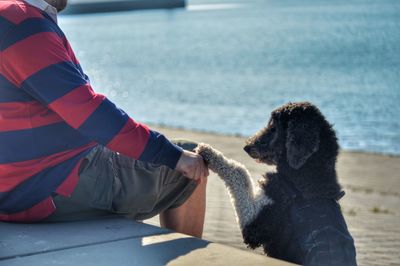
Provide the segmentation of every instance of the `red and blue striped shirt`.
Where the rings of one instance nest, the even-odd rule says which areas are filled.
[[[43,11],[21,0],[1,0],[0,5],[0,221],[37,221],[49,216],[55,209],[51,196],[57,194],[67,196],[71,194],[78,180],[77,171],[81,160],[94,146],[101,145],[132,158],[163,165],[174,168],[181,154],[182,150],[167,140],[163,135],[151,130],[146,126],[136,122],[104,96],[96,93],[92,90],[88,78],[82,70],[64,34],[50,16]]]

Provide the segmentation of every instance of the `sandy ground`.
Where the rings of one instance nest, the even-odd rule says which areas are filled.
[[[340,182],[346,192],[346,196],[340,201],[349,229],[355,240],[357,251],[358,265],[400,265],[400,157],[393,157],[380,155],[346,152],[341,152],[338,160],[337,169]],[[203,238],[211,241],[245,249],[230,200],[223,183],[215,174],[210,174],[208,181],[206,218]],[[153,127],[171,138],[185,138],[200,142],[209,143],[221,151],[227,156],[245,164],[256,180],[269,169],[266,165],[256,163],[242,151],[245,138],[195,132],[167,128]],[[158,217],[145,221],[158,226]]]

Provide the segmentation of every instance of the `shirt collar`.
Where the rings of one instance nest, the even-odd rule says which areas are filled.
[[[36,7],[45,12],[52,18],[55,23],[57,23],[57,9],[46,2],[47,1],[41,0],[23,0],[26,2],[31,5]]]

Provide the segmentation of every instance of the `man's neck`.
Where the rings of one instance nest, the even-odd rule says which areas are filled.
[[[57,6],[57,1],[55,0],[43,0],[46,2],[50,5],[54,7],[55,9]]]
[[[57,12],[59,12],[63,10],[64,9],[65,9],[67,2],[67,0],[43,0],[45,1],[50,5],[54,7],[55,9],[56,7]]]
[[[52,1],[53,0],[25,0],[25,2],[26,2],[31,5],[36,7],[45,12],[57,23],[57,8],[47,2]],[[56,1],[54,0],[53,1]]]

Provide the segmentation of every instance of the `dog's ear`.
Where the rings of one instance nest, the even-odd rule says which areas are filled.
[[[297,170],[303,166],[311,155],[316,152],[319,148],[320,138],[319,139],[320,128],[318,123],[314,123],[306,122],[303,120],[299,119],[297,120],[289,121],[287,131],[286,143],[287,159],[289,166]]]

